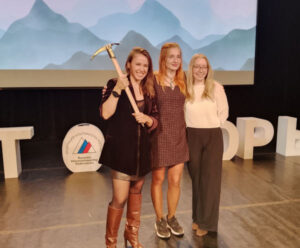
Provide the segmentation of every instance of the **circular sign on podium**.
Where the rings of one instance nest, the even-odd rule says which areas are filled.
[[[63,140],[62,151],[63,160],[66,166],[70,171],[75,172],[83,172],[96,171],[102,166],[98,162],[103,148],[104,142],[104,136],[99,128],[91,124],[86,123],[82,123],[75,126],[70,129]]]

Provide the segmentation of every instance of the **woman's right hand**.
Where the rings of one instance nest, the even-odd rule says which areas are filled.
[[[121,91],[127,87],[128,85],[129,87],[129,81],[127,77],[127,75],[121,75],[123,76],[119,76],[117,82],[116,86],[115,87],[119,89]]]

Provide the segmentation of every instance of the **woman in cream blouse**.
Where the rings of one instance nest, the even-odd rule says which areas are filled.
[[[210,231],[216,232],[218,227],[219,207],[220,199],[222,166],[223,146],[223,139],[220,126],[225,122],[228,116],[228,104],[226,95],[222,85],[214,81],[212,68],[206,56],[202,54],[195,54],[190,61],[187,79],[187,89],[188,93],[185,105],[185,117],[187,128],[187,132],[190,160],[188,164],[188,168],[192,181],[192,190],[193,194],[192,199],[192,215],[193,223],[192,228],[196,231],[196,235],[201,236],[205,235]]]

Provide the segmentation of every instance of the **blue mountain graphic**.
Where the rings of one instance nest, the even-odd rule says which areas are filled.
[[[0,40],[0,55],[1,53],[0,69],[34,69],[43,67],[51,62],[57,63],[61,63],[78,51],[82,51],[90,53],[106,43],[106,41],[100,39],[80,24],[74,23],[70,23],[61,15],[54,12],[41,0],[36,0],[31,10],[27,16],[14,22],[8,29]]]
[[[201,48],[194,51],[196,53],[202,53],[206,55],[212,64],[213,68],[222,68],[225,70],[240,70],[247,60],[255,56],[255,47],[256,27],[245,30],[237,29],[230,32],[221,39],[214,42],[207,46]]]
[[[116,42],[120,41],[130,30],[134,30],[135,32],[140,33],[154,45],[155,45],[176,35],[180,36],[180,37],[192,47],[199,48],[198,44],[199,40],[195,39],[191,34],[182,27],[180,22],[176,16],[170,11],[164,7],[158,2],[155,0],[146,0],[140,9],[136,12],[132,14],[117,13],[101,18],[96,25],[90,27],[90,30],[98,36]]]

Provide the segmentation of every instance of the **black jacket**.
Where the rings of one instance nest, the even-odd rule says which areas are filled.
[[[107,126],[104,145],[99,162],[102,164],[111,168],[129,175],[145,176],[151,169],[151,131],[157,126],[158,120],[158,114],[156,102],[156,97],[152,98],[144,94],[144,113],[150,116],[154,120],[151,128],[143,127],[137,123],[135,119],[132,115],[133,109],[127,96],[125,91],[123,90],[119,99],[118,102],[115,113],[107,120]],[[101,118],[102,116],[101,111],[102,105],[110,95],[116,83],[116,79],[112,79],[108,81],[105,95],[103,97],[99,108]],[[129,86],[133,96],[134,96],[132,85]]]

